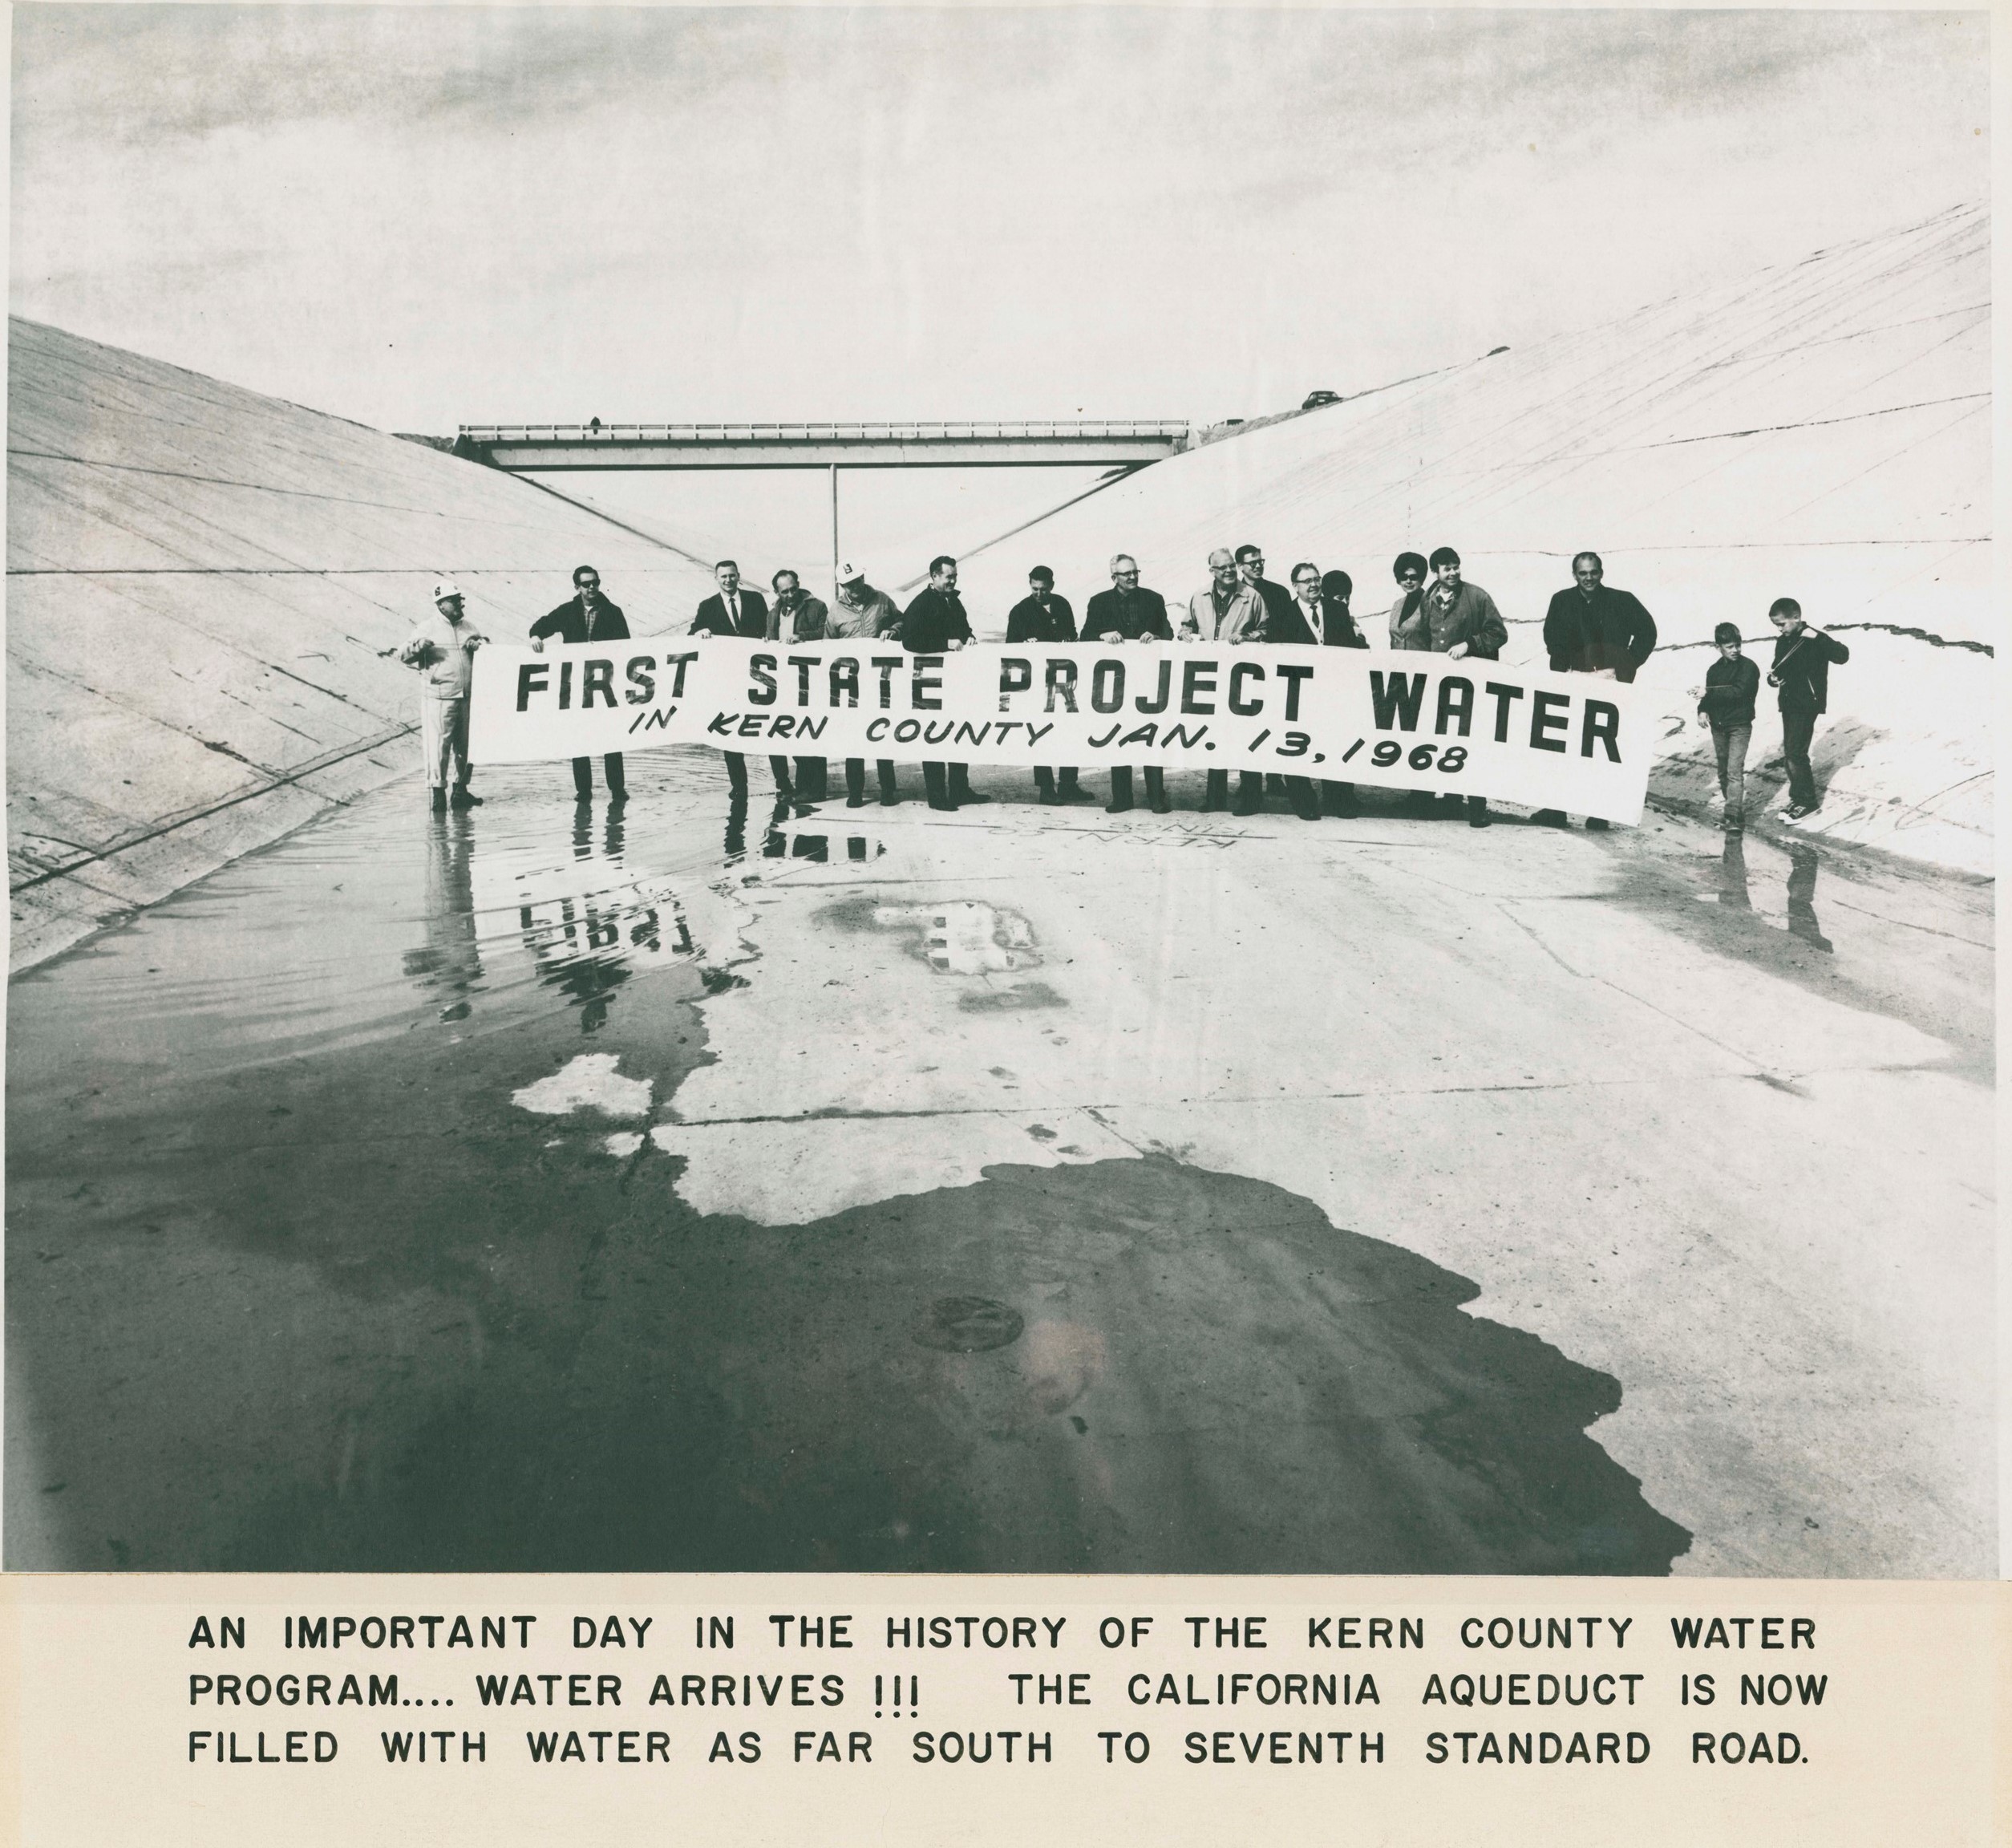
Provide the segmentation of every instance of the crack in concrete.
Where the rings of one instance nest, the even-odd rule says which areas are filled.
[[[1719,1047],[1748,1068],[1737,1072],[1702,1072],[1683,1077],[1599,1078],[1293,1093],[1266,1096],[1212,1096],[1199,1104],[1192,1100],[1141,1099],[1095,1104],[1046,1102],[1008,1106],[956,1105],[900,1109],[832,1107],[795,1114],[760,1114],[716,1117],[666,1116],[652,1125],[652,1130],[834,1124],[866,1121],[988,1117],[1006,1121],[1075,1112],[1089,1116],[1107,1132],[1140,1153],[1147,1153],[1109,1121],[1108,1112],[1285,1105],[1334,1101],[1372,1101],[1418,1097],[1503,1095],[1667,1086],[1674,1083],[1793,1084],[1803,1078],[1853,1074],[1890,1075],[1947,1071],[1945,1062],[1882,1062],[1815,1067],[1786,1075],[1768,1072],[1731,1047]]]

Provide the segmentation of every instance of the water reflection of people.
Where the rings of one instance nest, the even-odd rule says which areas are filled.
[[[662,948],[662,928],[658,907],[610,896],[567,897],[558,899],[555,915],[552,906],[522,904],[518,913],[520,934],[534,961],[539,979],[579,1003],[581,1030],[591,1033],[605,1023],[614,994],[634,974],[629,958],[638,949],[654,952]],[[592,809],[577,806],[571,838],[573,860],[621,868],[625,848],[625,825],[621,808],[611,802],[597,840]],[[678,950],[688,954],[693,950],[686,922],[674,909]]]
[[[466,809],[435,813],[430,817],[426,845],[423,946],[404,952],[403,972],[423,991],[435,991],[447,996],[441,1008],[442,1020],[467,1019],[472,1007],[467,997],[483,974],[472,886],[472,819]]]
[[[1812,901],[1821,859],[1814,848],[1803,845],[1789,845],[1791,869],[1787,881],[1788,927],[1791,932],[1824,953],[1832,952],[1833,942],[1821,933]]]
[[[1718,902],[1729,908],[1751,911],[1742,836],[1737,833],[1728,832],[1724,839],[1721,858]]]
[[[1832,952],[1834,946],[1821,930],[1812,903],[1821,857],[1813,847],[1796,844],[1787,846],[1791,865],[1787,882],[1787,930],[1825,954]],[[1742,837],[1730,832],[1725,837],[1720,860],[1718,903],[1730,909],[1751,912],[1752,907]]]

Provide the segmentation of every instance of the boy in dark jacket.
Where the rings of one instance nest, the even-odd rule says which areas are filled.
[[[1712,736],[1724,808],[1724,831],[1735,836],[1743,833],[1745,766],[1759,683],[1759,667],[1743,656],[1742,639],[1736,625],[1725,622],[1716,626],[1714,638],[1721,657],[1710,665],[1698,709],[1700,724],[1709,726]]]
[[[1804,621],[1799,603],[1785,597],[1771,605],[1768,616],[1779,631],[1767,684],[1778,689],[1783,727],[1783,747],[1789,773],[1791,804],[1785,814],[1787,821],[1799,821],[1819,808],[1821,800],[1815,785],[1808,756],[1816,720],[1827,708],[1828,666],[1848,661],[1848,648]]]

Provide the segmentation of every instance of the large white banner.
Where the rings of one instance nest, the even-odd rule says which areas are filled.
[[[1174,768],[1281,772],[1394,788],[1463,792],[1631,824],[1639,821],[1650,757],[1650,713],[1633,687],[1600,677],[1552,673],[1435,654],[1292,646],[1224,647],[1192,643],[978,645],[944,654],[915,654],[882,642],[853,640],[789,645],[717,637],[658,637],[548,648],[485,646],[475,660],[470,755],[477,764],[539,761],[690,743],[744,752],[1020,765],[1160,765]]]

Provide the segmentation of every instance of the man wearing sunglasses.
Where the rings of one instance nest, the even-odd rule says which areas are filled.
[[[569,644],[630,638],[623,611],[601,594],[601,582],[597,568],[584,564],[576,568],[573,578],[576,595],[532,623],[529,632],[532,647],[541,653],[547,637]],[[624,761],[621,752],[609,752],[604,756],[604,776],[611,806],[625,803]],[[577,801],[589,801],[593,792],[592,758],[581,756],[571,760]]]

